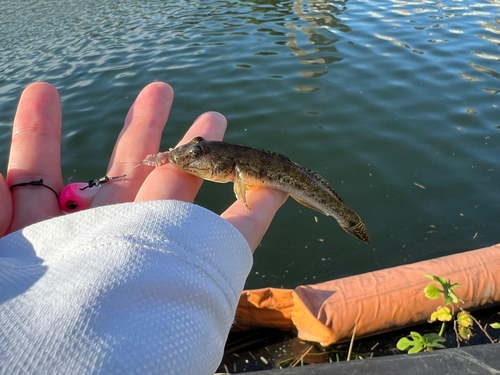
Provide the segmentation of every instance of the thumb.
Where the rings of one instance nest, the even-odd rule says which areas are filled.
[[[220,216],[231,223],[244,236],[253,252],[257,248],[261,241],[277,211],[288,198],[288,194],[281,191],[269,188],[262,188],[258,187],[247,191],[246,197],[250,210],[246,208],[242,202],[237,201]]]

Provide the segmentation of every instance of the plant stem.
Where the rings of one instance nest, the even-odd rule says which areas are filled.
[[[440,333],[439,331],[439,336],[441,336],[441,338],[444,334],[445,329],[446,325],[445,321],[444,323],[443,321],[441,328]]]
[[[290,367],[295,367],[300,361],[302,367],[304,362],[304,358],[314,347],[314,345],[311,345],[308,349],[304,351],[300,357],[294,361]]]
[[[356,329],[357,325],[357,322],[356,322],[353,329],[353,333],[351,338],[351,342],[350,343],[347,357],[347,361],[350,361],[350,359],[352,351],[353,344],[355,336]]]
[[[480,328],[490,341],[491,343],[495,343],[495,339],[494,341],[491,337],[478,321],[471,315],[470,315],[471,317],[477,325]],[[461,307],[460,309],[463,311],[464,311]]]
[[[454,319],[454,329],[456,337],[457,347],[460,348],[460,338],[457,328],[457,321],[458,320]]]

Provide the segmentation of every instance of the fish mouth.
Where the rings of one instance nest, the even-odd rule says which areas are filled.
[[[191,163],[188,158],[184,157],[183,156],[176,153],[175,154],[175,149],[169,153],[168,158],[169,162],[174,166],[179,169],[184,169],[188,168]]]
[[[169,159],[170,164],[176,165],[178,164],[177,162],[177,158],[175,154],[174,156],[173,150],[169,153],[168,157],[168,161]]]

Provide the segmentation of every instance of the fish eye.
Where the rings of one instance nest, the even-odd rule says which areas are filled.
[[[202,147],[198,145],[194,145],[192,146],[191,146],[188,152],[191,158],[198,158],[204,154]]]
[[[201,143],[199,142],[205,141],[203,140],[205,139],[200,136],[193,138],[191,142],[191,143],[196,144]]]

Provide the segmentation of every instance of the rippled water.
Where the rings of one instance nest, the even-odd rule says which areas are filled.
[[[225,140],[278,151],[327,178],[346,202],[364,218],[372,238],[372,246],[363,245],[343,232],[332,220],[289,200],[276,217],[257,254],[248,287],[273,286],[292,287],[445,255],[500,242],[499,219],[499,153],[500,29],[499,2],[433,1],[174,1],[24,1],[3,0],[0,7],[0,163],[6,165],[15,106],[24,87],[33,81],[48,81],[56,85],[62,94],[64,127],[62,156],[64,181],[85,181],[104,175],[111,151],[128,109],[140,89],[154,80],[170,82],[177,94],[161,147],[172,147],[200,112],[218,110],[230,120]],[[196,202],[220,213],[234,200],[231,186],[205,183]]]

